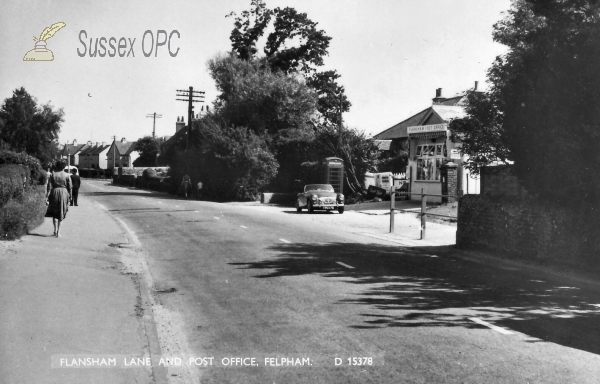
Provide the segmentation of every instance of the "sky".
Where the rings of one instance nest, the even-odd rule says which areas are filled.
[[[4,0],[0,14],[0,100],[8,99],[16,88],[23,87],[42,104],[49,102],[56,108],[63,108],[66,116],[59,135],[59,142],[110,142],[114,136],[132,141],[153,133],[153,119],[146,116],[155,112],[163,116],[156,120],[156,136],[174,135],[177,116],[187,116],[187,102],[176,101],[176,90],[190,88],[205,92],[205,105],[210,105],[218,93],[206,67],[208,60],[231,49],[230,36],[234,19],[224,17],[232,11],[238,13],[250,8],[250,0],[96,1]],[[443,96],[453,96],[473,86],[475,81],[485,88],[486,73],[496,56],[506,53],[505,47],[492,41],[493,24],[503,18],[510,7],[509,0],[265,0],[269,8],[290,6],[305,14],[332,38],[323,70],[336,69],[341,76],[339,80],[353,106],[343,117],[346,125],[373,136],[429,106],[437,88],[443,88]],[[54,53],[54,61],[23,61],[24,55],[35,47],[33,37],[39,37],[44,28],[63,21],[66,25],[47,41],[47,48]],[[124,56],[90,57],[89,40],[103,37],[107,40],[125,38]],[[172,58],[168,45],[156,46],[161,29],[160,42],[170,35]],[[131,55],[129,41],[135,39]],[[105,44],[109,53],[117,52]],[[195,113],[204,104],[197,103]]]

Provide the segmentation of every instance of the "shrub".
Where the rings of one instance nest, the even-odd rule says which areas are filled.
[[[0,209],[0,238],[4,240],[13,240],[25,235],[28,231],[33,229],[42,224],[46,210],[44,186],[28,186],[19,198],[13,198],[7,201]]]
[[[12,199],[18,199],[22,196],[24,188],[24,181],[28,179],[29,173],[27,167],[19,165],[10,165],[2,164],[0,167],[0,206],[2,206]]]
[[[28,182],[33,185],[38,183],[40,179],[42,168],[40,161],[36,158],[23,152],[19,153],[13,151],[7,150],[0,150],[0,164],[20,164],[25,166],[29,168],[30,174],[28,177]]]

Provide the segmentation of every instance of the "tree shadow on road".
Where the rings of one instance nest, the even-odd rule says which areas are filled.
[[[316,274],[326,277],[343,278],[346,282],[361,285],[361,291],[337,302],[338,305],[363,305],[366,309],[361,315],[364,321],[351,327],[368,330],[386,327],[456,327],[479,328],[483,327],[468,319],[475,317],[500,326],[504,326],[536,338],[530,342],[546,341],[600,354],[600,294],[588,288],[582,289],[559,282],[558,278],[537,277],[531,272],[491,266],[454,257],[447,247],[422,247],[416,248],[356,243],[338,243],[304,244],[278,244],[268,249],[277,255],[262,261],[247,263],[230,263],[244,269],[265,270],[255,278],[268,278]],[[355,268],[350,269],[339,262]]]

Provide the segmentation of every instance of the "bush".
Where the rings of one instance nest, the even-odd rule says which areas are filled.
[[[43,223],[44,217],[46,211],[45,196],[45,190],[43,186],[28,186],[19,198],[13,198],[7,201],[0,209],[0,238],[4,240],[12,240],[17,239]]]
[[[12,199],[18,199],[22,196],[24,189],[24,181],[29,177],[29,171],[27,167],[20,165],[10,165],[2,164],[0,167],[0,206],[2,206]]]
[[[110,174],[110,170],[98,169],[86,168],[83,168],[79,169],[79,175],[80,177],[91,178],[103,178],[108,177],[106,176]]]
[[[153,171],[157,176],[165,176],[170,168],[168,167],[120,167],[119,171],[121,175],[129,175],[134,174],[138,176],[138,177],[143,176],[146,171],[149,170]]]
[[[256,200],[260,188],[268,183],[276,175],[279,164],[268,148],[265,136],[260,136],[242,127],[234,128],[228,127],[222,123],[206,120],[201,125],[202,132],[206,139],[202,147],[176,153],[173,158],[170,170],[171,184],[178,190],[185,174],[191,177],[192,191],[200,180],[203,184],[203,194],[206,198],[219,201],[232,200]]]
[[[38,184],[41,176],[42,167],[40,161],[36,158],[23,152],[19,153],[13,151],[7,150],[0,150],[0,164],[20,164],[25,166],[29,169],[30,173],[27,179],[29,184],[33,185]]]

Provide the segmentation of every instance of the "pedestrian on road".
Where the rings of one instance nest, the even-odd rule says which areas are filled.
[[[188,194],[191,188],[191,179],[187,174],[183,176],[183,178],[181,186],[182,193],[184,194],[186,199],[188,198]]]
[[[61,222],[65,219],[68,209],[71,193],[71,179],[68,173],[63,171],[66,166],[65,162],[61,160],[58,160],[55,165],[54,171],[50,176],[47,186],[46,193],[46,198],[48,206],[46,217],[53,217],[54,233],[54,237],[60,237]]]
[[[44,169],[42,172],[42,176],[44,179],[44,187],[46,190],[48,182],[48,181],[51,174],[51,170],[53,166],[51,162],[45,164]]]
[[[71,171],[72,175],[71,176],[72,186],[71,201],[70,205],[73,206],[73,205],[78,206],[78,191],[80,187],[81,183],[81,180],[77,173],[77,169],[72,169]]]

